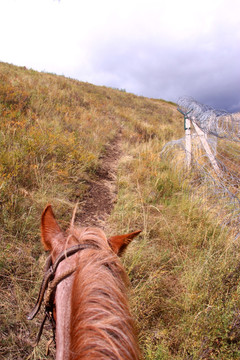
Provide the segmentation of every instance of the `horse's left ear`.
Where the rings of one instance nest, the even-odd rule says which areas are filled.
[[[59,226],[55,218],[51,205],[47,205],[45,209],[42,214],[41,221],[41,237],[45,250],[49,250],[51,251],[58,246],[64,242],[64,237],[60,227]]]
[[[109,238],[108,241],[110,245],[113,250],[117,255],[121,256],[122,254],[125,250],[128,245],[133,239],[136,236],[142,231],[140,230],[127,234],[114,236]]]

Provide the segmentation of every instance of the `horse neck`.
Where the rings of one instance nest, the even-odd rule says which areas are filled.
[[[73,279],[73,274],[58,284],[56,291],[55,301],[56,307],[56,360],[69,360],[70,336],[70,318],[71,312],[68,310],[71,309],[71,296],[68,295],[72,293]],[[72,268],[73,264],[73,259],[67,259],[62,263],[60,264],[56,274],[56,277]]]
[[[132,321],[129,311],[124,280],[124,272],[116,256],[110,252],[95,250],[87,250],[80,255],[80,259],[78,269],[75,274],[72,286],[70,328],[70,351],[68,359],[72,360],[83,359],[93,360],[94,359],[135,360],[140,358]]]

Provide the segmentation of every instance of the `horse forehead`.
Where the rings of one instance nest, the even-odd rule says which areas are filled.
[[[107,242],[107,238],[103,230],[99,228],[93,227],[74,227],[73,232],[73,233],[75,236],[80,242],[86,240],[97,240]]]

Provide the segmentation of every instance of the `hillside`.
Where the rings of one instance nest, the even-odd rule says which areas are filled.
[[[0,255],[1,287],[1,340],[0,359],[53,359],[54,350],[49,357],[45,356],[45,346],[50,337],[50,331],[45,331],[40,344],[34,351],[32,347],[41,321],[41,316],[29,323],[25,316],[34,304],[42,277],[42,271],[46,256],[41,246],[39,228],[41,213],[47,203],[52,204],[62,227],[66,229],[70,221],[74,205],[79,201],[78,222],[102,226],[108,235],[142,229],[142,236],[132,244],[123,259],[131,282],[130,301],[139,332],[139,339],[145,359],[237,359],[240,353],[239,311],[240,307],[238,282],[239,276],[239,246],[225,229],[220,226],[221,219],[213,219],[189,194],[187,184],[180,184],[178,175],[166,160],[160,159],[160,152],[167,141],[183,136],[182,119],[174,104],[165,101],[140,97],[115,89],[100,87],[59,76],[48,74],[0,63],[0,166],[1,212],[0,225],[1,251]],[[100,194],[99,206],[95,208],[89,199],[95,199]],[[103,209],[102,203],[109,204]]]

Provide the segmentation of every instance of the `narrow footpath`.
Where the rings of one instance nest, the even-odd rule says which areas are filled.
[[[89,188],[83,200],[79,205],[79,210],[76,216],[76,223],[80,226],[96,226],[105,229],[105,223],[113,208],[116,199],[117,191],[116,177],[118,162],[121,155],[121,131],[116,136],[106,147],[103,155],[101,158],[101,164],[97,172],[96,180],[89,182]]]

